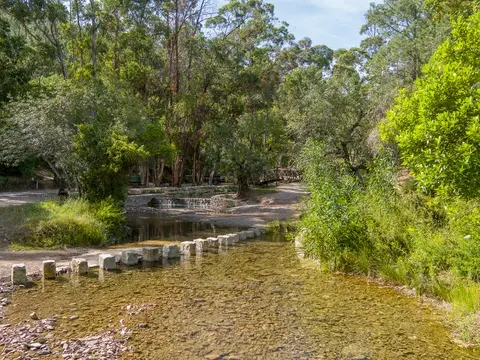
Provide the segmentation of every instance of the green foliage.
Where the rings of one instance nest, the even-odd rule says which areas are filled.
[[[113,200],[108,199],[96,204],[92,204],[82,200],[69,200],[63,203],[52,202],[46,202],[39,205],[44,213],[41,219],[32,220],[27,222],[30,231],[26,237],[20,242],[23,246],[27,246],[35,248],[55,248],[67,246],[75,247],[90,246],[101,246],[113,241],[112,237],[119,236],[119,230],[124,218],[122,209],[118,208]]]
[[[112,198],[118,201],[124,201],[127,195],[128,177],[131,167],[140,159],[146,157],[148,153],[144,149],[128,139],[126,132],[120,125],[98,124],[82,124],[78,126],[78,132],[74,137],[72,146],[75,171],[81,184],[80,191],[86,199],[93,202],[108,198]]]
[[[318,258],[325,267],[333,271],[344,271],[381,277],[415,288],[417,292],[452,302],[455,325],[463,339],[474,342],[480,340],[480,329],[475,324],[480,303],[480,204],[477,199],[467,200],[460,198],[432,198],[413,192],[399,192],[396,176],[397,170],[391,156],[387,154],[377,158],[370,168],[369,176],[361,184],[340,162],[331,160],[320,145],[308,144],[303,156],[303,164],[311,195],[307,203],[307,209],[298,226],[298,234],[308,255]]]
[[[416,81],[416,89],[412,93],[404,91],[398,99],[395,106],[388,114],[388,121],[382,128],[383,139],[396,142],[401,150],[404,164],[411,169],[424,192],[474,197],[480,195],[480,150],[479,146],[480,108],[480,58],[477,50],[480,46],[480,12],[467,19],[461,18],[456,22],[451,36],[436,52],[424,70],[424,77]]]
[[[9,208],[5,211],[1,210],[0,231],[4,232],[12,244],[12,248],[50,248],[96,246],[101,246],[119,239],[123,236],[121,231],[124,220],[123,210],[117,206],[113,200],[109,199],[93,204],[81,199],[74,199],[60,203],[55,201],[51,201],[23,206],[16,206]]]

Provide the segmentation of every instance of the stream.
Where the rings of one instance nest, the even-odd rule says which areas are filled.
[[[38,282],[33,288],[17,290],[12,296],[12,305],[7,308],[6,317],[1,323],[16,323],[29,318],[29,314],[36,312],[40,318],[56,316],[56,323],[48,341],[54,343],[64,339],[77,339],[111,330],[127,334],[129,349],[120,356],[126,359],[376,359],[480,359],[480,354],[468,349],[463,349],[452,343],[449,330],[440,323],[441,316],[427,306],[394,290],[357,277],[325,274],[309,261],[299,260],[292,244],[278,235],[268,235],[259,240],[245,242],[235,247],[149,268],[125,268],[116,272],[95,271],[84,277],[70,278],[67,274],[54,281]],[[211,227],[184,223],[176,227],[194,231],[196,235],[213,232]],[[167,221],[163,231],[168,240],[183,240],[184,230],[174,234],[171,223]],[[162,240],[159,230],[163,224],[157,224],[149,237]],[[138,233],[137,241],[148,241],[149,233],[144,231],[142,236]],[[147,226],[150,220],[138,220]]]

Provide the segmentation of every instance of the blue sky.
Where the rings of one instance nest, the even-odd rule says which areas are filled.
[[[364,14],[368,9],[370,4],[374,0],[264,0],[264,1],[275,5],[275,13],[279,20],[289,23],[289,28],[297,40],[307,36],[310,37],[315,45],[324,44],[334,49],[346,47],[358,46],[361,40],[359,33],[361,27],[364,23]],[[220,4],[227,1],[219,0]]]

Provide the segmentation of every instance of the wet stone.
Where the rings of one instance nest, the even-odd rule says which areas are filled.
[[[247,230],[249,231],[244,231],[245,236],[246,234],[247,239],[250,239],[255,237],[255,233],[251,230]]]
[[[131,250],[123,250],[121,254],[121,262],[125,265],[129,266],[133,266],[138,264],[138,255],[135,251]]]
[[[256,237],[260,237],[262,234],[261,230],[258,228],[250,228],[252,229],[248,229],[253,232]]]
[[[153,262],[157,262],[159,259],[159,248],[151,247],[147,247],[142,249],[143,261],[152,263]]]
[[[198,253],[207,252],[209,249],[209,243],[207,239],[195,239],[194,241],[196,244],[196,252]]]
[[[240,240],[240,238],[238,234],[228,234],[229,238],[229,245],[232,245],[238,243]]]
[[[116,263],[115,256],[114,256],[110,254],[100,254],[99,257],[99,267],[105,270],[113,270],[117,268]]]
[[[218,238],[210,237],[206,239],[208,242],[209,249],[217,249],[219,246],[219,242]]]
[[[222,236],[218,236],[219,246],[229,246],[229,238],[231,238],[227,235],[220,235]]]
[[[196,253],[196,243],[193,241],[185,241],[180,244],[180,251],[182,255],[187,256],[195,255]]]
[[[163,257],[169,259],[181,258],[180,257],[180,250],[178,246],[176,245],[171,244],[169,245],[165,245],[163,248]]]
[[[11,281],[13,285],[24,285],[28,283],[26,268],[25,264],[14,264],[12,266]]]
[[[45,260],[47,261],[43,261],[43,278],[47,280],[52,280],[56,279],[56,262],[53,260]]]
[[[82,258],[73,258],[71,262],[71,269],[74,274],[82,275],[83,274],[87,274],[88,272],[88,263],[86,259]]]
[[[245,232],[243,231],[238,233],[237,233],[240,239],[240,241],[245,241],[247,238],[247,236]]]

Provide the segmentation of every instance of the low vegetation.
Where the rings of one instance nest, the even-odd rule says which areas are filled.
[[[113,242],[123,236],[121,231],[124,218],[123,211],[111,200],[107,200],[97,203],[90,203],[84,200],[68,200],[63,203],[52,201],[0,209],[0,229],[8,240],[9,245],[14,249],[20,249],[51,248],[101,246]]]

